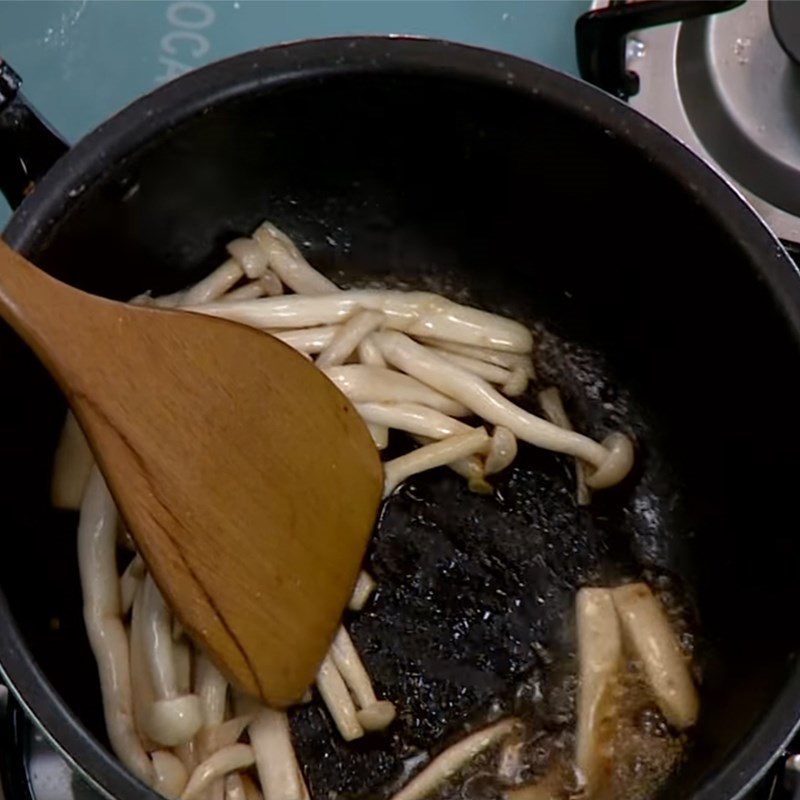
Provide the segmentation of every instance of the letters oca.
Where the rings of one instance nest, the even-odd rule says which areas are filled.
[[[161,38],[158,61],[163,67],[163,72],[155,77],[155,82],[160,84],[170,80],[191,70],[210,50],[210,40],[201,31],[210,27],[215,21],[215,11],[208,3],[197,0],[181,0],[168,4],[166,13],[167,19],[172,29]]]

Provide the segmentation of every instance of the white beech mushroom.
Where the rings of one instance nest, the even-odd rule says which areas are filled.
[[[175,669],[174,644],[171,634],[171,623],[169,610],[149,573],[143,583],[143,604],[142,611],[144,618],[142,633],[149,671],[156,699],[151,707],[145,724],[148,735],[159,743],[169,746],[175,746],[189,741],[198,731],[202,723],[202,718],[199,699],[195,694],[179,694],[177,677]]]
[[[54,507],[69,510],[76,510],[80,508],[82,498],[94,461],[93,456],[83,433],[73,413],[68,410],[62,429],[54,458],[51,485],[51,501]]]
[[[518,449],[516,437],[509,429],[503,426],[496,426],[492,434],[485,460],[484,473],[487,476],[498,473],[508,467],[516,457]]]
[[[492,364],[488,362],[454,353],[437,347],[430,348],[440,356],[493,384],[503,385],[512,377],[512,371],[504,367]]]
[[[416,403],[455,417],[467,416],[468,410],[464,405],[408,375],[384,368],[352,364],[322,369],[323,373],[354,403],[371,402]]]
[[[268,221],[255,230],[252,236],[266,252],[270,266],[284,284],[295,292],[307,295],[327,294],[339,290],[335,284],[312,267],[305,259],[288,236],[284,234]]]
[[[201,729],[197,735],[196,740],[197,748],[202,757],[206,757],[216,751],[237,742],[253,720],[254,714],[241,714],[214,725]]]
[[[173,748],[173,752],[182,762],[186,767],[190,774],[196,767],[200,761],[198,749],[194,740],[190,740]]]
[[[340,326],[334,337],[328,345],[319,355],[315,363],[320,368],[343,364],[356,349],[363,339],[383,324],[384,315],[376,311],[363,311],[356,314]]]
[[[116,564],[116,540],[117,510],[109,491],[98,469],[93,467],[83,498],[78,529],[78,558],[83,600],[83,615],[89,641],[97,663],[107,732],[113,748],[123,764],[142,780],[151,783],[153,779],[152,764],[141,744],[135,728],[133,713],[128,638],[120,616],[120,595]]]
[[[359,611],[362,610],[377,585],[373,577],[363,569],[359,574],[348,605],[349,610]]]
[[[391,800],[420,800],[429,795],[460,771],[484,751],[499,743],[518,729],[520,723],[514,718],[500,721],[468,736],[453,745],[437,756],[418,774],[393,796]]]
[[[206,655],[200,654],[195,661],[195,669],[194,680],[195,692],[199,699],[202,716],[202,723],[204,730],[223,723],[227,703],[228,681]]]
[[[458,304],[432,293],[364,289],[320,295],[300,294],[263,298],[235,303],[210,303],[190,307],[190,311],[223,317],[261,329],[277,329],[339,324],[361,310],[379,311],[385,314],[385,327],[404,331],[409,334],[493,348],[503,351],[526,353],[532,349],[532,338],[529,330],[517,322],[474,308]]]
[[[253,749],[250,745],[238,743],[219,750],[199,764],[193,771],[181,796],[182,800],[192,800],[202,795],[214,781],[234,771],[249,768],[255,762]]]
[[[386,426],[368,422],[365,422],[366,426],[371,436],[376,447],[380,451],[385,449],[388,447],[389,439],[389,428]]]
[[[475,454],[449,462],[446,466],[457,474],[466,479],[470,490],[475,493],[489,495],[493,493],[493,488],[486,480],[485,466],[483,457]],[[421,445],[428,445],[438,440],[427,437],[413,434],[414,439]],[[491,448],[491,442],[487,445],[487,449]]]
[[[259,278],[266,272],[268,263],[268,255],[262,246],[254,239],[242,237],[228,243],[226,248],[231,257],[238,263],[247,277],[251,280],[255,280]]]
[[[611,434],[602,445],[581,434],[563,429],[515,405],[486,382],[402,334],[391,330],[373,334],[388,362],[437,390],[458,400],[483,419],[511,430],[518,438],[540,447],[581,457],[597,468],[586,481],[595,488],[604,488],[623,480],[632,463],[632,447],[628,439],[620,434]]]
[[[228,303],[259,298],[269,293],[265,291],[265,286],[260,279],[250,282],[236,288],[222,296],[218,301]]]
[[[291,330],[272,330],[268,332],[273,336],[279,339],[294,349],[307,354],[318,354],[328,347],[339,329],[339,325],[329,325],[309,328],[303,328]]]
[[[284,293],[284,289],[283,285],[278,277],[271,269],[267,269],[263,275],[258,278],[257,283],[262,289],[264,294],[268,296],[277,296]]]
[[[446,341],[431,339],[424,337],[417,337],[422,343],[453,354],[464,356],[498,366],[503,367],[511,372],[518,369],[522,369],[528,379],[534,379],[536,375],[530,352],[516,353]]]
[[[483,427],[472,429],[468,432],[449,437],[404,454],[384,463],[384,496],[388,496],[403,481],[414,474],[442,466],[484,450],[490,442],[490,438]]]
[[[566,430],[574,430],[564,407],[560,393],[556,387],[549,387],[539,393],[538,397],[541,408],[546,418],[553,423]],[[577,505],[586,506],[591,503],[591,493],[586,481],[586,471],[583,461],[579,458],[575,458],[576,494]]]
[[[158,750],[151,753],[151,757],[154,773],[153,788],[161,795],[171,800],[180,797],[185,788],[188,781],[188,774],[184,765],[173,753],[163,750]]]
[[[243,269],[235,259],[229,258],[202,280],[186,291],[183,301],[188,305],[194,305],[201,304],[216,300],[224,295],[239,281],[243,274]]]
[[[500,387],[502,393],[509,397],[517,397],[525,393],[528,386],[529,378],[526,368],[518,367],[511,371],[509,379]]]
[[[382,355],[380,350],[370,334],[360,341],[357,349],[358,357],[361,363],[368,366],[387,367],[386,362]]]
[[[357,717],[357,710],[345,683],[329,652],[320,665],[316,678],[316,686],[340,734],[345,741],[350,741],[364,736],[364,729]]]
[[[355,646],[345,628],[342,624],[337,631],[330,649],[330,654],[334,663],[359,706],[356,716],[363,728],[368,731],[385,729],[396,716],[395,706],[388,700],[379,701],[374,691],[372,683]]]
[[[478,455],[472,455],[449,463],[447,466],[459,475],[467,480],[468,487],[473,493],[491,495],[494,491],[492,486],[486,480],[485,463]]]
[[[289,729],[288,718],[284,712],[262,707],[255,717],[248,729],[256,759],[256,766],[265,800],[306,800],[308,792],[294,752]]]
[[[623,585],[612,591],[613,601],[620,618],[626,642],[637,658],[641,660],[646,677],[659,707],[669,723],[679,730],[683,730],[695,724],[699,710],[699,699],[685,658],[676,635],[659,602],[645,583]]]
[[[152,751],[160,748],[146,732],[149,722],[150,710],[156,698],[152,685],[142,634],[144,619],[142,608],[143,580],[136,588],[131,610],[131,620],[129,638],[129,651],[133,713],[136,730],[142,745],[146,751]]]
[[[136,590],[143,579],[146,571],[144,563],[140,556],[136,554],[126,567],[119,579],[120,591],[120,606],[121,616],[127,615],[131,608]]]
[[[457,434],[470,432],[472,427],[456,419],[423,405],[416,403],[356,403],[356,410],[365,422],[380,425],[433,439],[443,439]]]
[[[607,720],[614,715],[614,696],[622,663],[622,642],[619,622],[611,591],[599,588],[583,588],[578,593],[576,601],[579,683],[577,702],[577,726],[575,738],[575,765],[585,783],[589,797],[602,781],[608,768],[603,738]]]
[[[247,800],[244,784],[240,774],[235,772],[226,776],[224,783],[224,796],[225,800]]]

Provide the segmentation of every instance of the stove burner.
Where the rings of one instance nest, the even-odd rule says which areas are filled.
[[[711,3],[715,13],[675,23],[661,24],[671,15],[706,5],[664,1],[625,3],[593,0],[592,10],[576,26],[582,76],[596,83],[597,52],[623,54],[613,74],[635,75],[625,81],[637,89],[628,98],[629,104],[664,127],[731,180],[779,237],[791,243],[800,243],[800,24],[800,3],[787,0],[757,0],[745,4]],[[600,76],[607,82],[608,70]],[[580,34],[588,26],[590,35]],[[791,248],[799,256],[800,247]]]
[[[769,0],[769,16],[772,29],[781,47],[793,62],[800,64],[800,5],[794,2],[787,2],[783,0]]]

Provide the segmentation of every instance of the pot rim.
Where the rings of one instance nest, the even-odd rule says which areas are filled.
[[[735,239],[770,291],[775,307],[800,341],[800,274],[781,244],[732,185],[665,130],[615,98],[575,78],[515,56],[443,40],[406,36],[355,36],[306,40],[249,51],[205,66],[176,79],[134,101],[84,137],[52,167],[15,212],[3,234],[7,242],[24,254],[52,233],[58,220],[78,201],[84,188],[103,176],[107,164],[117,164],[161,133],[210,107],[253,92],[263,93],[313,77],[353,74],[425,74],[473,80],[498,89],[534,96],[579,116],[646,155],[651,164],[682,184],[693,200],[702,205],[729,236]],[[77,720],[34,661],[0,591],[0,618],[9,622],[0,626],[0,674],[17,700],[71,765],[105,796],[119,800],[141,800],[143,790],[151,800],[159,796],[127,771]],[[796,667],[764,717],[719,770],[704,781],[692,800],[739,800],[760,779],[800,726],[800,668]]]

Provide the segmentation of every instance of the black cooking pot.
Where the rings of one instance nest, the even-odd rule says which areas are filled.
[[[623,553],[620,574],[641,568],[667,573],[685,589],[696,611],[703,678],[701,719],[686,763],[664,792],[664,797],[723,800],[743,797],[792,735],[800,713],[799,629],[794,620],[800,541],[795,521],[800,440],[800,279],[785,251],[735,191],[674,139],[620,102],[586,85],[521,59],[443,42],[390,38],[346,38],[281,46],[241,55],[182,77],[129,106],[62,156],[21,203],[4,233],[7,241],[41,266],[78,287],[117,298],[175,289],[201,276],[221,259],[223,243],[269,217],[285,227],[324,270],[345,283],[374,278],[461,293],[479,304],[543,323],[563,366],[562,387],[590,433],[629,424],[637,438],[638,472],[625,486],[602,496],[592,514],[574,517],[591,535],[562,546],[572,527],[542,545],[560,555],[549,568],[569,581],[530,573],[552,588],[552,613],[534,603],[530,624],[555,637],[576,588],[593,570],[568,571],[590,543],[599,562]],[[65,406],[47,376],[9,331],[1,330],[0,440],[5,468],[0,486],[6,545],[0,564],[0,668],[11,691],[35,721],[94,785],[120,800],[141,799],[143,788],[104,748],[95,670],[83,634],[74,547],[75,516],[48,508],[49,465]],[[457,505],[436,507],[438,532],[451,539],[480,525],[481,514],[506,514],[496,501],[460,497]],[[521,465],[504,491],[529,491],[526,521],[533,537],[551,531],[534,472]],[[435,475],[420,490],[436,493],[449,478]],[[473,502],[476,518],[466,519],[461,508]],[[421,550],[403,568],[417,570]],[[547,464],[567,466],[549,454]],[[495,516],[496,535],[506,530]]]

